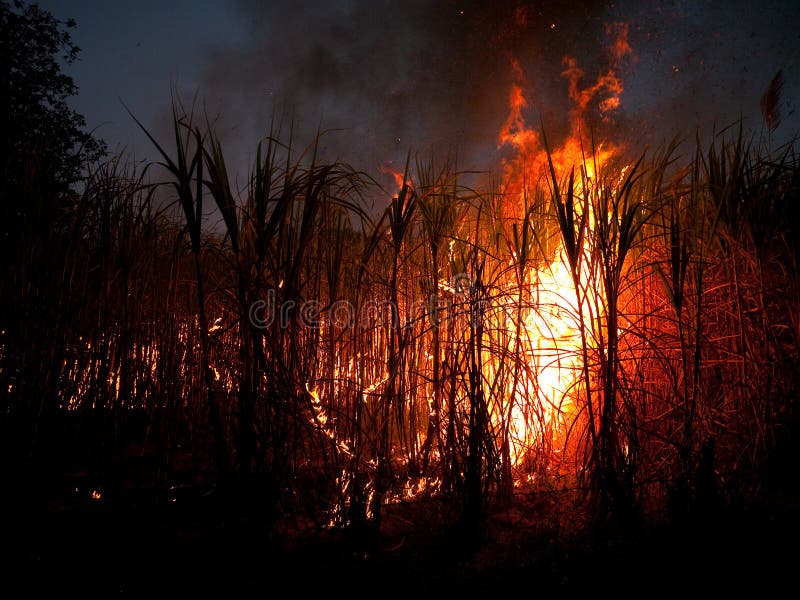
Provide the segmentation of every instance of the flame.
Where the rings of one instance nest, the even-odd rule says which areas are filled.
[[[528,367],[512,391],[509,430],[511,464],[517,468],[536,443],[548,443],[558,452],[558,445],[566,442],[566,433],[577,411],[574,403],[581,367],[582,338],[578,313],[579,308],[571,272],[560,241],[549,264],[527,272],[525,284],[532,297],[536,298],[535,306],[523,315],[524,347],[520,349]],[[615,37],[610,47],[611,66],[597,77],[594,84],[583,86],[585,74],[574,57],[564,56],[562,76],[568,81],[568,94],[571,105],[568,135],[559,146],[550,148],[550,154],[557,177],[562,177],[573,169],[582,173],[588,184],[605,164],[621,150],[609,141],[595,144],[585,138],[589,133],[589,115],[594,112],[604,120],[619,107],[624,85],[615,69],[621,60],[632,53],[628,40],[628,24],[615,24],[606,29]],[[524,206],[523,195],[527,187],[550,181],[548,153],[541,135],[527,124],[524,113],[530,107],[525,91],[531,88],[518,61],[514,60],[512,66],[513,82],[509,91],[508,114],[498,133],[498,147],[510,149],[510,156],[502,163],[507,190],[517,208]],[[576,175],[576,193],[579,210],[584,199],[583,179]],[[584,271],[581,275],[585,281],[590,275]]]
[[[619,64],[624,58],[632,53],[628,40],[628,24],[616,23],[606,29],[615,36],[610,48],[611,64],[607,70],[599,75],[592,85],[582,86],[585,74],[574,57],[568,56],[563,57],[564,70],[561,75],[568,81],[568,95],[571,102],[569,133],[560,146],[551,149],[551,156],[556,172],[568,173],[571,168],[585,167],[589,178],[595,177],[595,167],[605,163],[619,152],[619,148],[609,143],[593,145],[588,137],[592,129],[588,126],[589,114],[595,109],[605,121],[620,105],[620,96],[624,90],[624,83],[616,71]],[[544,144],[539,133],[527,125],[523,112],[530,107],[525,91],[532,89],[519,62],[512,58],[511,67],[513,80],[509,94],[509,114],[500,129],[497,140],[499,148],[510,147],[512,156],[504,162],[504,172],[511,193],[521,194],[525,182],[534,182],[547,175],[548,159]]]
[[[423,477],[407,479],[403,485],[402,499],[407,501],[412,500],[421,495],[426,494],[435,494],[441,487],[441,480],[438,478]]]
[[[218,317],[209,329],[209,333],[212,333],[222,328],[221,324],[223,320],[223,317]]]
[[[566,262],[563,249],[559,248],[552,262],[542,269],[532,269],[528,274],[526,285],[536,299],[535,307],[523,315],[523,347],[521,351],[529,367],[513,391],[514,403],[511,409],[510,436],[510,451],[512,466],[519,466],[525,456],[537,441],[556,447],[565,440],[565,432],[574,413],[573,397],[582,363],[580,359],[582,339],[577,309],[578,304],[569,267]]]
[[[606,27],[607,33],[614,36],[614,40],[611,46],[611,51],[613,58],[619,63],[624,57],[634,54],[628,40],[629,30],[629,24],[623,22],[610,24]]]
[[[396,191],[393,195],[397,194],[402,188],[406,180],[403,172],[395,170],[392,166],[392,161],[387,161],[382,163],[379,168],[381,173],[391,176],[394,181],[396,187]]]
[[[538,147],[539,143],[539,137],[537,133],[527,127],[522,113],[523,109],[528,108],[528,102],[524,95],[523,88],[525,77],[522,69],[518,61],[512,59],[512,70],[515,80],[509,92],[509,113],[501,128],[498,137],[499,146],[510,145],[519,153]]]
[[[309,419],[310,424],[325,434],[345,456],[352,457],[353,453],[347,443],[338,438],[334,429],[329,421],[328,413],[323,405],[322,400],[316,388],[312,388],[306,383],[306,391],[311,402],[313,414]]]

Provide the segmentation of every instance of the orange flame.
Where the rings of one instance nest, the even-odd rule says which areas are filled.
[[[405,177],[403,173],[398,171],[393,168],[390,161],[386,161],[380,165],[379,169],[382,174],[390,175],[394,180],[396,187],[397,193],[401,190],[403,185],[405,181]]]
[[[519,467],[536,440],[557,444],[564,441],[570,418],[576,411],[573,400],[581,366],[581,335],[575,286],[560,243],[549,266],[528,273],[526,285],[537,298],[536,307],[523,315],[527,348],[521,350],[530,369],[511,393],[513,404],[510,411],[510,452],[512,464]],[[619,107],[624,85],[615,70],[621,60],[632,53],[628,40],[628,25],[615,24],[607,29],[616,37],[610,47],[611,65],[589,86],[582,85],[585,74],[574,57],[563,57],[565,68],[562,74],[568,81],[568,93],[572,106],[569,112],[569,133],[565,140],[549,152],[558,177],[583,166],[587,178],[595,178],[595,172],[620,150],[610,142],[593,145],[585,142],[584,137],[589,131],[587,124],[590,112],[595,110],[603,120]],[[510,147],[512,154],[503,164],[508,194],[520,199],[526,185],[549,180],[548,155],[539,134],[527,125],[524,114],[529,105],[523,90],[530,88],[520,65],[515,59],[512,63],[513,82],[509,94],[509,112],[498,133],[498,147]],[[584,192],[579,182],[575,191],[580,197]]]
[[[512,84],[509,94],[509,113],[501,128],[498,138],[500,147],[507,144],[519,152],[524,152],[528,149],[538,147],[539,142],[537,133],[527,127],[522,111],[529,106],[523,92],[522,85],[524,74],[518,62],[513,59],[512,68],[516,82]]]
[[[629,28],[629,24],[625,23],[613,23],[606,27],[607,33],[616,35],[614,41],[611,47],[612,57],[618,62],[627,56],[634,54],[628,40]]]
[[[605,163],[618,152],[618,147],[608,143],[596,146],[592,155],[591,144],[585,139],[590,130],[587,124],[589,113],[595,108],[604,120],[620,106],[620,96],[624,90],[623,80],[616,72],[620,61],[632,53],[628,40],[628,24],[618,23],[608,27],[607,31],[615,36],[610,48],[611,66],[599,76],[591,86],[581,86],[585,73],[574,57],[565,56],[563,60],[565,68],[561,75],[568,80],[568,93],[572,106],[569,113],[569,134],[559,147],[551,148],[551,157],[557,172],[565,173],[574,167],[585,166],[589,177],[594,177],[594,166]],[[504,169],[510,193],[521,193],[524,181],[534,182],[547,174],[548,163],[547,155],[538,133],[527,125],[523,112],[530,106],[523,90],[530,88],[519,62],[513,59],[511,64],[513,80],[509,95],[509,113],[498,134],[498,147],[509,146],[513,151],[513,157],[505,162]]]

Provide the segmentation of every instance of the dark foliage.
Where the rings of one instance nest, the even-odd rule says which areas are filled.
[[[0,126],[4,134],[2,140],[2,164],[5,184],[20,184],[19,177],[25,173],[28,162],[34,157],[57,179],[70,184],[80,177],[82,163],[85,159],[97,157],[103,149],[103,144],[85,131],[85,118],[68,106],[68,99],[79,92],[71,76],[62,72],[62,66],[75,63],[81,50],[71,41],[70,29],[76,26],[74,21],[61,22],[36,4],[28,5],[16,0],[14,4],[0,1]]]

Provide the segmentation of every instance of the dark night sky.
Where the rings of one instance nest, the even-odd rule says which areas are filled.
[[[60,18],[76,18],[75,42],[83,49],[81,62],[69,70],[82,91],[73,104],[113,147],[125,146],[139,158],[156,158],[120,104],[119,97],[156,133],[166,131],[171,84],[188,100],[197,91],[198,106],[214,118],[238,170],[267,131],[272,113],[294,119],[300,142],[306,142],[318,127],[344,129],[325,139],[326,152],[374,173],[382,160],[402,161],[411,144],[415,149],[458,150],[463,167],[487,168],[496,156],[496,134],[505,116],[512,55],[521,62],[530,84],[528,92],[535,103],[528,120],[536,125],[540,112],[547,126],[558,132],[569,108],[561,58],[568,54],[576,57],[591,78],[606,64],[607,23],[628,22],[634,57],[624,62],[619,73],[626,83],[621,106],[608,126],[632,145],[655,144],[680,133],[692,138],[696,127],[709,131],[744,115],[746,126],[761,132],[759,98],[778,69],[783,69],[785,81],[782,108],[784,120],[775,137],[785,139],[800,130],[796,106],[800,83],[800,2],[780,2],[662,2],[501,2],[497,4],[464,1],[296,0],[209,2],[200,0],[116,2],[46,0],[40,4]]]

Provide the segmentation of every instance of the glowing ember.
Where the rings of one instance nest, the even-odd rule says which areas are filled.
[[[345,442],[338,439],[332,425],[329,421],[328,415],[323,405],[317,390],[309,387],[307,382],[306,390],[311,401],[311,406],[313,410],[313,416],[309,420],[312,425],[319,428],[336,446],[339,450],[347,456],[352,456],[352,451]]]

